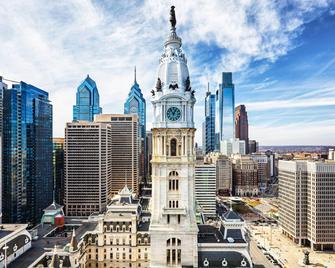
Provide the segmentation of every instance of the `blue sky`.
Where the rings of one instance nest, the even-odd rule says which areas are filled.
[[[168,33],[169,6],[174,4],[176,8],[178,34],[183,38],[183,48],[186,54],[191,75],[192,86],[196,91],[197,103],[195,109],[196,114],[197,140],[201,142],[201,124],[204,112],[203,101],[208,81],[213,92],[218,86],[221,71],[232,71],[235,84],[236,104],[245,104],[249,114],[250,138],[258,140],[261,145],[318,144],[334,144],[335,122],[335,1],[325,0],[308,1],[304,0],[279,1],[263,0],[243,0],[237,1],[225,0],[159,1],[155,0],[141,1],[98,1],[80,0],[48,1],[32,0],[20,1],[13,0],[2,3],[0,27],[0,74],[7,78],[28,82],[49,92],[54,108],[54,136],[64,136],[64,124],[71,120],[76,88],[88,73],[96,82],[100,91],[101,103],[104,113],[122,113],[124,101],[133,82],[133,66],[137,65],[137,79],[148,102],[147,118],[149,129],[151,120],[150,90],[154,87],[158,66],[158,60],[163,50],[163,43]]]

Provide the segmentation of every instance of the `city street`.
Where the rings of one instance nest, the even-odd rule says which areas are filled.
[[[265,256],[262,251],[258,248],[256,242],[252,240],[250,242],[250,254],[254,263],[254,267],[257,268],[276,268]]]

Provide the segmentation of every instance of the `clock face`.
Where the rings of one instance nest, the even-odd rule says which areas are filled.
[[[180,119],[181,115],[181,110],[176,107],[170,107],[167,111],[167,118],[171,121],[176,121]]]

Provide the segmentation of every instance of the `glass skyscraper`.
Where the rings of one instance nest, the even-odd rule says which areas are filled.
[[[7,89],[7,85],[1,80],[3,80],[1,76],[0,77],[0,223],[2,223],[2,159],[3,159],[2,154],[2,150],[3,138],[2,140],[3,134],[3,98],[4,90]]]
[[[220,145],[221,141],[233,139],[235,138],[234,131],[234,116],[235,106],[234,85],[232,82],[232,72],[222,72],[222,83],[219,84],[219,88],[216,92],[216,107],[215,105],[216,113],[215,137],[216,150],[220,150]]]
[[[86,79],[81,83],[77,89],[76,98],[76,105],[73,106],[73,121],[94,121],[94,115],[101,114],[103,109],[99,105],[99,93],[95,81],[87,75]]]
[[[138,83],[136,79],[136,67],[134,73],[134,83],[131,88],[125,103],[124,104],[124,114],[137,114],[139,119],[139,132],[138,130],[140,147],[139,148],[140,154],[139,161],[140,177],[148,176],[147,172],[146,161],[146,102],[144,98]]]
[[[64,205],[64,152],[64,138],[53,138],[53,167],[54,189],[54,196],[55,202],[61,205]]]
[[[205,154],[206,154],[215,150],[215,94],[211,94],[209,90],[208,90],[206,94],[205,101],[205,120],[203,123],[203,150]]]
[[[38,88],[20,81],[20,84],[13,84],[12,89],[4,89],[3,102],[3,168],[2,172],[3,178],[2,190],[3,198],[3,222],[37,223],[42,215],[43,209],[47,207],[52,201],[53,184],[52,165],[52,106],[48,98],[48,93]]]

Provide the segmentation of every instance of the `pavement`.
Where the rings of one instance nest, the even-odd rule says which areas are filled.
[[[279,268],[275,266],[265,257],[265,256],[262,251],[258,248],[256,242],[252,240],[250,242],[250,252],[252,259],[255,268]]]
[[[313,251],[309,248],[305,247],[301,247],[293,242],[293,241],[281,233],[280,227],[276,226],[256,226],[250,223],[249,222],[248,228],[252,235],[251,239],[255,244],[257,241],[265,247],[265,248],[270,249],[271,254],[277,259],[279,259],[286,264],[286,267],[293,268],[305,267],[330,268],[335,268],[335,252],[321,252]],[[311,253],[309,254],[311,265],[307,266],[302,266],[303,255],[304,257],[303,250],[307,250]]]

